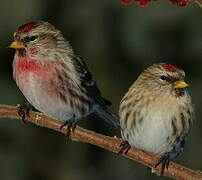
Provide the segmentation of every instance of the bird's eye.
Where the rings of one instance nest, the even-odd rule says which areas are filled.
[[[29,39],[30,41],[34,41],[37,37],[38,36],[30,36]]]
[[[24,41],[27,42],[33,41],[38,37],[36,36],[28,36],[24,38]]]
[[[161,78],[161,80],[167,80],[167,77],[163,75],[159,78]]]
[[[164,75],[163,75],[159,78],[162,78],[160,79],[168,82],[171,82],[171,78],[168,77]]]

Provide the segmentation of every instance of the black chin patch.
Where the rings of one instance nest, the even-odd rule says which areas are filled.
[[[179,89],[175,89],[176,95],[178,97],[183,96],[185,92],[184,93],[185,89],[183,88],[177,88]]]
[[[20,57],[21,56],[25,56],[26,54],[26,50],[24,49],[19,49],[17,50]]]

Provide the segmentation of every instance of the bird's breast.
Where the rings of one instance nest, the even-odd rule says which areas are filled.
[[[72,117],[74,113],[77,113],[77,116],[81,117],[80,116],[88,112],[88,106],[89,101],[86,96],[79,95],[80,90],[78,86],[74,82],[71,77],[63,66],[60,62],[53,62],[44,64],[40,64],[36,62],[25,57],[21,57],[14,60],[13,69],[14,67],[14,78],[18,86],[24,95],[27,99],[35,108],[48,115],[55,118],[62,120],[66,120]],[[77,112],[77,109],[81,109],[82,103],[81,105],[81,100],[87,104],[83,109],[84,112]]]
[[[55,62],[53,62],[42,64],[35,61],[26,57],[19,57],[17,56],[13,63],[14,73],[14,78],[18,86],[23,93],[27,99],[29,99],[34,102],[41,103],[40,101],[47,96],[55,96],[55,92],[53,91],[57,88],[53,86],[53,82],[55,82],[55,86],[57,84],[56,79],[55,70],[58,64]]]
[[[139,148],[156,154],[161,155],[166,152],[169,152],[174,146],[175,141],[177,137],[183,134],[189,129],[190,125],[189,121],[190,117],[190,113],[188,111],[186,107],[187,106],[182,100],[172,97],[159,97],[159,99],[155,99],[149,103],[148,103],[146,108],[144,107],[138,108],[138,105],[142,105],[140,101],[139,104],[136,104],[136,109],[139,109],[140,111],[137,116],[133,119],[134,123],[130,122],[131,124],[135,124],[135,128],[131,129],[132,130],[127,129],[122,132],[131,145],[133,145]],[[132,134],[127,138],[127,134]]]
[[[57,67],[56,66],[59,64],[56,62],[52,62],[44,64],[40,63],[35,60],[30,59],[26,57],[21,57],[17,60],[18,61],[14,63],[16,63],[16,67],[15,67],[17,72],[22,73],[34,73],[41,74],[49,72],[53,69]]]

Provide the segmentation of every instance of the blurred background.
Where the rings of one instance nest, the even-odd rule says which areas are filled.
[[[189,88],[196,109],[195,122],[188,139],[184,153],[176,161],[195,170],[202,170],[202,138],[202,113],[201,108],[202,104],[202,10],[197,4],[192,3],[186,8],[177,7],[163,0],[150,3],[147,7],[143,8],[134,3],[129,6],[123,6],[119,0],[90,0],[86,1],[80,0],[62,0],[58,1],[50,0],[20,0],[16,1],[0,0],[0,7],[0,104],[14,105],[24,103],[25,99],[14,82],[12,75],[12,63],[14,51],[6,48],[12,40],[12,33],[21,25],[32,20],[43,20],[48,21],[60,29],[73,46],[76,52],[84,58],[96,80],[103,96],[114,102],[110,110],[117,114],[120,100],[131,84],[146,67],[154,63],[164,61],[178,66],[185,70],[187,79],[190,84]],[[78,142],[70,141],[64,136],[56,132],[14,119],[1,119],[0,128],[0,179],[5,180],[15,179],[26,180],[34,180],[38,179],[49,180],[64,180],[69,179],[76,180],[127,179],[169,179],[151,174],[149,169],[140,164],[92,145]],[[93,118],[80,121],[79,125],[103,134],[120,136],[119,131],[113,131],[100,121]]]

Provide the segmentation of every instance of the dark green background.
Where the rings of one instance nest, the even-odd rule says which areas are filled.
[[[112,111],[117,114],[120,100],[129,86],[146,67],[153,63],[164,61],[179,66],[185,70],[190,87],[189,88],[196,110],[194,125],[188,139],[185,151],[176,161],[195,170],[202,169],[202,160],[201,156],[202,150],[201,132],[202,124],[201,120],[202,114],[201,108],[202,104],[202,9],[192,2],[187,8],[178,7],[162,0],[150,3],[147,7],[143,8],[134,3],[129,6],[123,6],[119,0],[41,0],[0,0],[0,104],[15,105],[26,101],[16,86],[12,76],[12,62],[14,51],[6,48],[12,40],[12,34],[18,26],[33,20],[43,20],[48,21],[58,27],[72,44],[76,52],[84,58],[96,80],[104,96],[113,102]],[[7,180],[15,179],[24,180],[34,180],[38,179],[49,180],[78,180],[125,179],[129,180],[140,179],[161,179],[150,173],[149,169],[140,164],[94,146],[87,144],[69,141],[66,137],[56,132],[13,119],[1,119],[0,128],[0,180]],[[104,134],[120,136],[118,131],[112,131],[101,121],[92,118],[81,122],[80,125]]]

